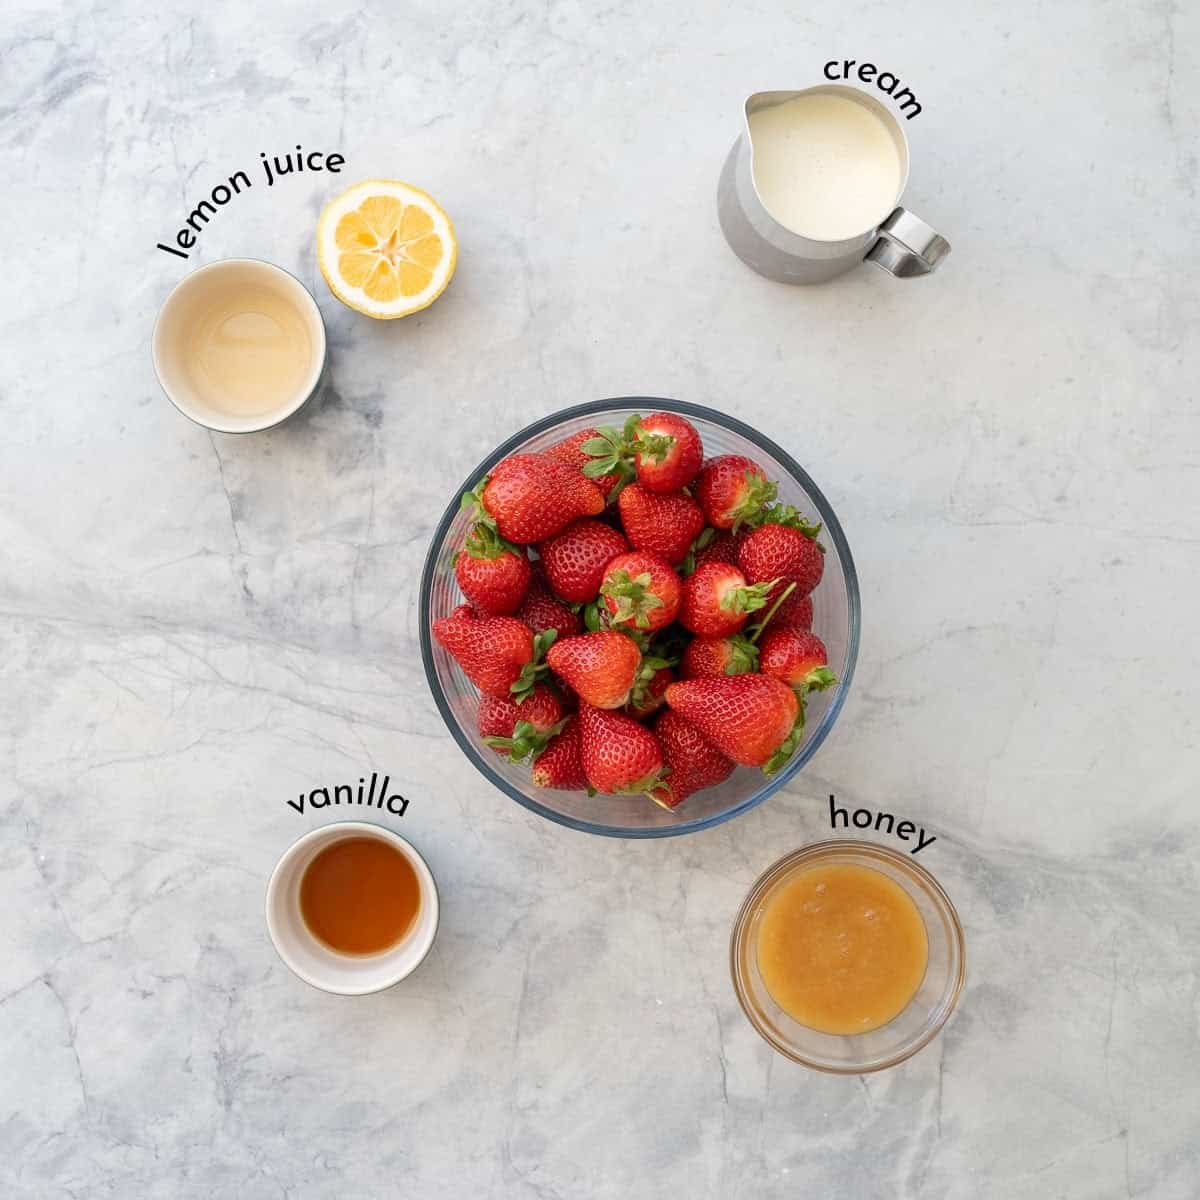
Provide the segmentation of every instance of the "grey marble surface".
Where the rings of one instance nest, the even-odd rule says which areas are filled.
[[[845,1197],[1194,1197],[1200,1193],[1200,936],[1197,595],[1200,590],[1200,289],[1196,204],[1200,7],[1169,2],[888,6],[871,3],[549,3],[42,4],[13,0],[0,13],[3,287],[0,303],[0,1192],[7,1197]],[[841,515],[863,579],[865,626],[858,676],[836,731],[796,784],[750,815],[703,835],[649,845],[592,839],[543,823],[488,788],[451,743],[428,695],[416,653],[416,575],[448,492],[495,443],[528,420],[577,400],[634,392],[718,405],[765,429],[808,466]],[[823,797],[903,811],[939,837],[921,856],[956,899],[968,936],[969,987],[947,1034],[903,1067],[871,1078],[827,1078],[775,1058],[741,1017],[726,974],[730,920],[754,876],[782,851],[828,834]],[[872,57],[918,94],[909,202],[955,244],[937,278],[902,284],[868,268],[816,291],[761,281],[727,253],[714,220],[714,185],[748,91],[809,84],[832,57]],[[275,857],[316,820],[285,805],[298,790],[387,770],[412,803],[400,826],[432,862],[445,902],[436,953],[404,987],[359,1002],[326,997],[290,977],[267,943],[261,897]],[[179,417],[157,391],[147,344],[158,303],[191,266],[229,255],[260,255],[295,271],[317,294],[331,334],[331,385],[302,418],[268,436],[213,437]],[[298,142],[347,157],[340,183],[377,174],[414,180],[442,199],[461,231],[460,271],[447,294],[420,318],[378,326],[339,307],[314,269],[313,222],[336,181],[308,174],[245,193],[210,221],[190,264],[156,251],[214,183]]]

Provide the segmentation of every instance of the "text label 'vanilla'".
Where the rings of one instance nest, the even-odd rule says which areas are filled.
[[[365,777],[358,780],[357,789],[351,784],[338,785],[331,788],[323,786],[312,789],[308,794],[300,793],[296,800],[286,800],[287,804],[302,814],[308,809],[318,810],[331,806],[359,806],[381,809],[398,816],[405,816],[409,801],[398,793],[389,794],[390,776],[383,776],[382,786],[378,785],[378,775],[373,771],[368,785]]]

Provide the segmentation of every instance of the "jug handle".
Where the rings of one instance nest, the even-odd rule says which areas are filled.
[[[922,220],[902,207],[897,207],[879,227],[879,237],[865,258],[901,279],[930,274],[950,251],[950,244]]]

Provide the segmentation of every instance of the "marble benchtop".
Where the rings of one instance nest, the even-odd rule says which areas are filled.
[[[5,271],[0,366],[0,1191],[7,1197],[714,1197],[1192,1198],[1200,1187],[1197,593],[1200,589],[1196,182],[1200,9],[1179,5],[926,4],[918,10],[845,3],[375,3],[60,5],[14,0],[0,16]],[[751,814],[702,835],[646,845],[588,838],[540,821],[489,789],[453,745],[427,693],[416,647],[416,582],[429,537],[451,489],[496,442],[533,418],[579,400],[625,394],[673,396],[721,407],[769,432],[810,470],[841,516],[863,581],[864,635],[857,676],[835,733],[791,787]],[[968,935],[968,990],[947,1034],[901,1068],[869,1078],[825,1078],[775,1057],[746,1024],[728,983],[727,933],[755,875],[786,849],[828,835],[828,794],[905,814],[938,836],[921,855],[956,901]],[[715,181],[748,91],[815,82],[825,60],[869,55],[919,95],[908,202],[955,246],[937,277],[903,284],[868,268],[814,291],[757,278],[727,253],[714,218]],[[399,827],[430,859],[445,905],[436,952],[404,987],[355,1002],[318,994],[287,974],[264,935],[262,890],[277,855],[322,816],[295,814],[287,798],[376,769],[412,801]],[[278,261],[314,288],[330,331],[330,382],[301,419],[262,437],[212,436],[181,418],[157,392],[147,342],[158,303],[191,266],[236,254]],[[210,220],[189,263],[156,250],[216,182],[296,144],[346,156],[342,180],[389,174],[426,186],[454,216],[462,239],[459,275],[433,309],[399,324],[374,324],[339,307],[315,273],[312,226],[335,183],[319,173],[254,186]]]

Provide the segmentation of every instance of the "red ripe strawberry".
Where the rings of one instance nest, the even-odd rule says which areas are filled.
[[[552,739],[544,750],[535,758],[531,773],[532,782],[537,787],[562,790],[586,790],[589,786],[582,766],[580,736],[580,724],[577,715],[568,717],[560,733]]]
[[[562,707],[557,694],[545,684],[539,682],[521,702],[505,697],[481,695],[477,719],[479,731],[485,743],[514,762],[520,762],[544,748],[552,737],[561,730]]]
[[[691,483],[703,461],[703,448],[700,436],[692,424],[677,414],[663,412],[641,419],[635,425],[631,442],[638,483],[651,492],[665,494],[677,492]]]
[[[528,589],[531,571],[525,548],[512,546],[498,537],[495,530],[486,524],[478,524],[467,536],[463,550],[456,555],[454,564],[456,577],[462,591],[475,609],[486,615],[511,615],[517,611]]]
[[[612,492],[620,485],[633,478],[633,469],[627,460],[612,463],[611,469],[605,469],[607,463],[602,464],[598,473],[593,465],[597,460],[583,449],[584,444],[603,438],[602,431],[596,428],[586,428],[547,448],[543,453],[547,456],[567,464],[579,470],[599,488],[609,503],[615,498]]]
[[[694,792],[713,786],[725,780],[734,770],[735,764],[723,754],[702,734],[698,728],[674,710],[668,709],[658,719],[655,728],[669,772],[665,782],[667,794],[651,796],[664,807],[673,809]]]
[[[745,624],[749,614],[765,607],[771,583],[749,585],[739,568],[720,562],[710,562],[704,564],[684,581],[679,620],[690,631],[703,637],[722,637],[737,633]]]
[[[536,639],[528,626],[515,618],[506,616],[479,618],[453,616],[435,621],[432,628],[433,636],[453,656],[469,679],[483,692],[497,696],[522,695],[530,691],[539,673],[545,670],[538,660],[553,635],[543,634]]]
[[[637,551],[616,556],[609,561],[605,569],[600,594],[608,611],[610,626],[624,625],[645,632],[651,632],[664,627],[674,621],[679,609],[681,593],[680,580],[670,563],[658,555]]]
[[[710,561],[723,562],[736,566],[738,550],[745,535],[740,532],[736,535],[707,526],[694,545],[688,561],[685,562],[684,573],[691,574],[697,566]]]
[[[693,491],[710,525],[720,529],[731,529],[735,531],[747,522],[754,522],[774,499],[777,492],[777,485],[767,479],[765,472],[749,458],[738,455],[722,455],[706,461],[701,468],[693,487]]]
[[[642,655],[634,641],[622,633],[611,631],[600,631],[568,638],[554,644],[547,655],[547,663],[578,695],[580,700],[596,707],[609,709],[619,707],[627,701],[639,670]]]
[[[776,678],[760,674],[745,674],[722,678],[702,678],[673,683],[667,690],[667,703],[693,724],[726,756],[741,764],[762,767],[766,773],[771,774],[784,763],[798,744],[803,730],[803,707],[795,692]]]
[[[628,550],[627,542],[619,531],[600,521],[588,518],[580,518],[572,522],[558,533],[540,544],[538,549],[547,579],[554,592],[562,599],[577,603],[586,603],[597,598],[608,561]]]
[[[750,582],[757,583],[769,580],[782,580],[776,593],[792,581],[797,585],[795,591],[805,595],[811,593],[819,583],[823,573],[824,551],[816,538],[820,527],[811,525],[798,515],[795,509],[775,507],[767,514],[766,521],[747,536],[739,549],[739,565]]]
[[[661,495],[651,492],[637,484],[631,484],[620,493],[618,506],[626,537],[633,548],[659,555],[672,565],[683,562],[693,542],[704,526],[703,514],[695,501],[685,494]]]
[[[766,628],[770,630],[789,628],[804,631],[811,630],[813,619],[813,603],[811,595],[801,594],[798,590],[794,590],[783,599],[767,623]]]
[[[537,634],[549,629],[554,629],[558,638],[573,636],[582,631],[579,617],[553,595],[538,573],[534,571],[524,600],[515,615],[524,622]]]
[[[743,674],[758,671],[758,647],[741,634],[728,637],[715,638],[695,637],[687,646],[680,664],[680,678],[685,679]]]
[[[674,680],[675,676],[670,666],[654,666],[658,659],[643,659],[643,663],[624,711],[637,720],[643,720],[658,710],[665,702],[666,689]]]
[[[585,703],[580,707],[581,753],[584,772],[591,787],[601,792],[616,794],[646,794],[652,798],[664,796],[663,771],[664,763],[661,747],[653,733],[633,719],[623,714],[598,708]]]
[[[525,544],[539,542],[553,535],[578,516],[597,515],[605,508],[604,496],[596,486],[567,464],[536,454],[516,454],[497,464],[483,484],[463,497],[463,507],[471,510],[476,519],[493,524],[501,537],[512,543]]]
[[[477,616],[476,612],[470,604],[459,604],[452,612],[446,620],[474,620]]]
[[[717,561],[730,563],[736,565],[738,552],[746,535],[745,531],[740,531],[736,534],[725,532],[719,533],[710,545],[703,550],[697,557],[697,565],[705,561]]]
[[[763,674],[774,676],[793,687],[806,691],[823,690],[836,682],[836,677],[828,668],[827,650],[821,640],[810,632],[787,628],[766,630],[761,647],[761,669]]]

